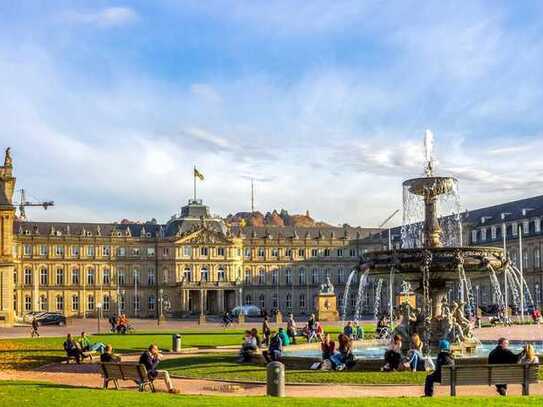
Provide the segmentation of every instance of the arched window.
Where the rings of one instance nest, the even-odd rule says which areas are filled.
[[[248,305],[252,304],[252,300],[251,295],[246,295],[245,298],[244,304],[247,305]]]
[[[246,285],[250,285],[251,281],[251,271],[249,268],[245,270],[245,283]]]
[[[148,272],[148,278],[147,283],[149,287],[155,286],[156,282],[156,278],[155,271],[152,269],[151,268]]]
[[[304,294],[300,294],[299,297],[299,308],[301,309],[305,309],[305,296]]]
[[[262,294],[259,296],[259,300],[260,308],[263,309],[265,308],[265,296],[266,295]]]
[[[300,268],[298,273],[299,283],[300,286],[305,285],[306,281],[305,280],[305,270],[304,268]]]
[[[314,268],[313,267],[311,276],[312,282],[312,284],[317,284],[319,282],[318,269]]]
[[[540,269],[540,252],[539,248],[534,248],[534,256],[533,254],[534,260],[534,268],[538,269],[539,267]]]
[[[278,283],[278,271],[279,270],[275,269],[273,270],[272,271],[272,285],[277,285]]]
[[[111,270],[106,268],[103,271],[102,279],[103,285],[110,285],[111,279]]]
[[[187,282],[191,282],[192,280],[192,272],[191,268],[187,267],[185,267],[184,272],[184,277]]]
[[[272,307],[275,308],[279,308],[278,298],[278,294],[276,293],[275,292],[272,296]]]
[[[291,310],[292,306],[292,297],[290,293],[289,292],[286,296],[285,306],[287,310]]]
[[[95,284],[95,274],[94,269],[88,269],[87,272],[87,285],[92,286]]]
[[[207,282],[208,280],[209,282],[209,271],[207,267],[203,267],[201,270],[201,281]]]
[[[79,285],[80,283],[80,274],[79,269],[73,269],[72,272],[72,285]]]
[[[262,268],[260,268],[259,271],[259,285],[264,285],[265,283],[265,270]]]
[[[64,285],[64,269],[61,268],[57,268],[56,273],[56,284],[57,286],[61,286]]]
[[[218,279],[218,281],[224,281],[225,279],[225,271],[223,266],[219,266],[217,275]]]
[[[287,285],[292,285],[292,273],[290,269],[286,269],[285,272],[285,280]]]

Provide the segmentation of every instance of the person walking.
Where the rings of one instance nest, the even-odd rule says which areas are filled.
[[[509,342],[507,338],[502,337],[498,341],[496,348],[491,351],[488,357],[488,364],[514,364],[518,363],[523,353],[517,355],[512,352],[509,348]],[[507,384],[497,384],[495,385],[497,393],[503,396],[507,396]]]
[[[450,352],[450,345],[449,341],[443,339],[439,341],[439,347],[440,351],[438,353],[434,371],[426,377],[424,391],[426,397],[432,397],[434,393],[434,383],[441,383],[442,371],[442,366],[454,366],[455,362]]]
[[[264,343],[267,347],[270,343],[271,327],[267,316],[264,316],[262,326],[262,331],[264,339]]]
[[[40,337],[39,330],[39,323],[36,317],[35,316],[32,320],[31,325],[31,336],[33,339],[36,335],[36,337]]]

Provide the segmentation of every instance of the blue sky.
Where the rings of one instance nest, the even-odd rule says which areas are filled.
[[[191,168],[195,163],[207,177],[200,187],[201,196],[218,215],[249,208],[250,176],[256,179],[256,207],[263,211],[281,207],[297,213],[309,209],[315,218],[335,223],[375,226],[401,204],[401,181],[422,174],[422,139],[426,127],[434,131],[439,173],[458,176],[464,205],[467,209],[542,193],[543,101],[543,6],[541,2],[330,1],[178,1],[143,2],[7,1],[0,3],[1,146],[12,146],[18,181],[35,199],[54,199],[58,206],[49,211],[31,210],[31,219],[112,221],[123,218],[167,220],[192,194]]]

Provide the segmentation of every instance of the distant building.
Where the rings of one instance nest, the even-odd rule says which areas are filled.
[[[388,245],[388,230],[347,226],[335,227],[322,224],[310,226],[245,226],[241,223],[231,224],[210,215],[208,207],[199,200],[192,200],[165,224],[113,223],[26,222],[16,220],[12,199],[15,182],[11,158],[7,157],[0,171],[0,324],[13,322],[14,318],[33,311],[58,311],[69,317],[95,316],[100,305],[104,315],[125,313],[133,317],[156,317],[160,309],[169,317],[196,317],[200,315],[218,315],[240,304],[252,304],[270,311],[275,308],[284,312],[311,313],[314,309],[314,297],[328,276],[335,287],[340,310],[343,306],[343,294],[347,278],[365,251],[386,249]],[[537,304],[542,302],[541,246],[542,242],[543,195],[470,212],[463,215],[465,244],[502,246],[502,228],[505,221],[508,252],[517,265],[522,258],[527,281]],[[472,281],[477,290],[479,305],[494,302],[488,280]],[[372,279],[362,301],[364,312],[370,315],[374,312],[377,282]],[[378,312],[387,310],[388,292],[384,283]],[[391,229],[392,246],[397,248],[401,246],[400,229]],[[522,256],[518,252],[518,226],[523,231],[524,249]],[[356,301],[356,290],[352,290],[347,300],[352,310]],[[451,296],[456,296],[458,288],[451,285]],[[271,221],[281,223],[274,212]],[[309,214],[300,219],[306,223]]]

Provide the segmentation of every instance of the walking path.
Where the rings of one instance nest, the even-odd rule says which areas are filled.
[[[286,392],[288,396],[297,397],[338,397],[342,398],[357,397],[419,397],[423,392],[422,386],[414,385],[350,385],[328,384],[301,384],[297,385],[287,385]],[[71,386],[95,388],[101,388],[103,383],[97,364],[86,364],[52,364],[29,371],[0,371],[0,380],[15,380],[42,381]],[[173,378],[174,384],[181,394],[200,395],[263,396],[266,392],[265,384],[235,384],[217,381],[198,379],[185,379]],[[457,395],[462,396],[494,396],[495,392],[493,387],[483,386],[464,386],[457,389]],[[531,395],[543,395],[543,383],[530,386]],[[449,394],[449,388],[436,386],[436,396],[445,396]],[[510,395],[521,395],[521,386],[510,386]],[[129,382],[121,382],[121,387],[127,389],[136,389],[135,385]],[[158,391],[166,391],[164,384],[158,380]]]

